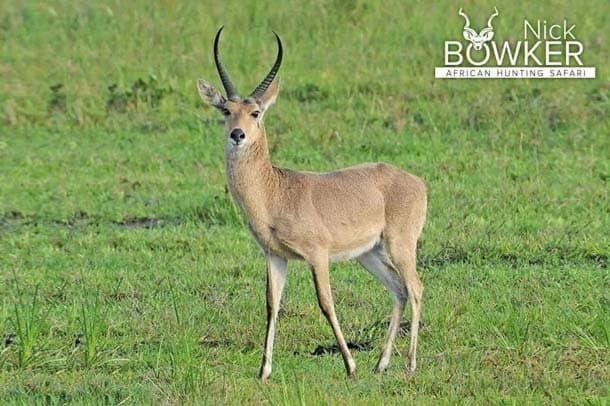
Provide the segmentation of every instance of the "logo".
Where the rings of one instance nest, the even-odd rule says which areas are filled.
[[[463,29],[463,35],[466,40],[470,41],[475,50],[480,50],[485,42],[489,41],[493,38],[494,34],[493,29],[491,23],[494,17],[498,16],[498,11],[495,7],[495,13],[489,18],[486,29],[485,27],[478,33],[470,27],[470,23],[467,15],[463,13],[461,7],[458,14],[462,16],[465,20],[465,25]]]
[[[457,14],[465,20],[462,35],[467,42],[459,41],[444,41],[444,66],[435,68],[435,77],[444,79],[507,78],[587,79],[596,77],[596,68],[583,66],[584,45],[576,38],[575,29],[577,25],[571,24],[565,19],[559,23],[552,24],[544,20],[538,20],[534,23],[524,18],[522,29],[523,40],[501,42],[494,40],[495,32],[492,23],[500,13],[496,7],[487,21],[487,25],[478,32],[472,28],[468,15],[460,8]]]

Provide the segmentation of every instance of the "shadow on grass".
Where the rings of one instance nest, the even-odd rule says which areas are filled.
[[[329,354],[339,353],[339,349],[337,345],[333,344],[334,345],[328,345],[324,346],[322,345],[318,345],[313,352],[310,353],[310,355],[317,356],[323,356]],[[372,350],[371,342],[348,342],[347,345],[350,350],[359,351],[368,351]],[[300,355],[299,353],[294,355]]]
[[[357,341],[351,341],[347,343],[349,349],[355,351],[362,351],[367,352],[374,349],[373,340],[359,340]],[[336,343],[335,344],[325,345],[319,345],[308,355],[317,356],[323,356],[325,355],[339,353],[340,351]],[[408,336],[410,331],[410,321],[403,321],[400,325],[398,333],[399,336]],[[389,321],[379,321],[366,328],[369,330],[377,330],[381,328],[385,332],[389,325]],[[425,323],[420,321],[420,331],[428,326]],[[294,355],[302,355],[298,352],[295,352]],[[376,334],[368,334],[370,336]]]

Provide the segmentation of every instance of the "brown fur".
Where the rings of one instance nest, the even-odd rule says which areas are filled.
[[[200,94],[205,102],[231,114],[226,119],[225,129],[227,137],[226,168],[231,195],[248,220],[250,231],[267,258],[268,267],[267,302],[268,328],[260,377],[263,381],[270,375],[273,340],[279,304],[286,277],[287,260],[296,259],[307,261],[311,268],[320,307],[333,329],[349,376],[355,374],[355,365],[336,318],[328,275],[329,261],[356,258],[365,268],[378,277],[393,295],[395,303],[386,340],[376,370],[380,372],[387,367],[406,301],[410,297],[412,311],[411,338],[408,360],[408,371],[415,371],[416,347],[423,287],[415,269],[416,246],[426,218],[426,188],[422,180],[386,163],[364,164],[328,173],[301,172],[275,167],[270,162],[266,133],[262,119],[265,111],[275,100],[279,91],[277,78],[260,100],[225,100],[208,82],[199,81]],[[242,129],[246,136],[243,146],[236,145],[228,135],[236,128]],[[260,117],[256,119],[251,116],[252,111],[261,111]]]

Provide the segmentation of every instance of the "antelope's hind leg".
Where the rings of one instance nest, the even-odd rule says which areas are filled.
[[[413,373],[416,368],[416,355],[423,291],[423,286],[416,270],[416,241],[411,243],[403,241],[404,239],[389,240],[388,246],[392,262],[401,273],[405,283],[412,310],[410,329],[410,341],[408,357],[406,368],[408,372]]]
[[[407,290],[400,274],[388,261],[383,249],[374,249],[364,254],[357,258],[359,262],[365,269],[378,278],[381,282],[391,294],[394,302],[389,325],[385,341],[377,363],[374,370],[377,374],[383,372],[389,364],[394,345],[394,342],[404,313],[405,305],[407,298]]]

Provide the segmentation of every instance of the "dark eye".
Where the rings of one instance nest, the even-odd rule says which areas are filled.
[[[230,110],[226,109],[227,108],[222,108],[221,111],[224,116],[229,116],[231,114]]]
[[[258,118],[260,114],[260,111],[254,111],[251,113],[249,114],[254,118]]]

